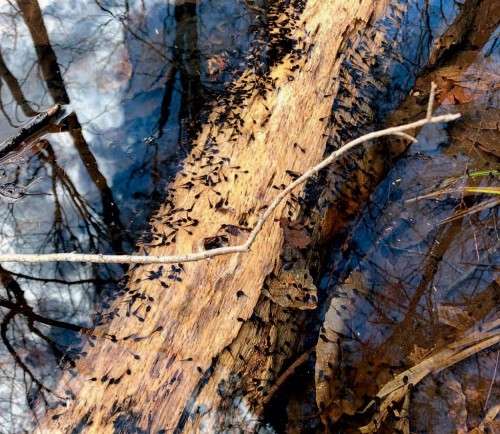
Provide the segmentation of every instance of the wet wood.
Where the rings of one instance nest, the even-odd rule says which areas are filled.
[[[255,427],[255,415],[261,411],[259,400],[268,394],[291,355],[297,350],[294,337],[303,318],[299,313],[314,307],[317,300],[309,273],[315,257],[301,255],[317,235],[308,219],[292,224],[301,213],[301,201],[297,196],[276,212],[276,220],[265,225],[250,253],[176,266],[138,266],[130,271],[126,293],[117,299],[110,310],[111,322],[97,333],[108,337],[89,342],[75,368],[60,380],[58,394],[68,397],[66,407],[59,406],[49,413],[40,429],[53,433],[80,430],[87,432],[215,432],[232,427],[236,423]],[[231,98],[221,102],[202,131],[170,189],[170,196],[151,222],[151,241],[141,247],[141,251],[156,255],[180,254],[228,244],[239,244],[256,220],[264,205],[297,173],[301,173],[322,159],[328,136],[332,134],[331,111],[343,78],[340,68],[347,53],[354,57],[356,42],[374,14],[380,13],[385,3],[366,0],[359,2],[308,0],[303,11],[290,10],[282,14],[282,25],[292,28],[299,49],[274,66],[264,87],[257,86],[250,70],[241,77]],[[284,271],[289,285],[304,289],[289,300],[282,293]],[[336,119],[334,123],[351,129],[358,119],[346,110],[341,111],[346,119]],[[380,50],[384,35],[377,35],[367,49]],[[368,68],[367,57],[358,57],[359,67]]]
[[[20,147],[23,147],[29,139],[31,139],[40,134],[45,127],[61,113],[61,106],[57,104],[38,114],[21,127],[15,134],[1,143],[0,144],[0,159],[2,160],[8,157],[11,153],[20,151]]]

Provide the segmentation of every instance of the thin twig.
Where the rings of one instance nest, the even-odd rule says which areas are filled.
[[[493,386],[496,380],[496,378],[499,362],[500,350],[497,350],[496,362],[492,379],[487,394],[484,406],[484,411],[486,411],[489,399],[490,399],[491,394]]]
[[[20,314],[26,317],[29,321],[36,322],[47,325],[77,332],[77,333],[90,334],[92,333],[93,329],[88,328],[80,326],[75,324],[43,317],[43,316],[37,314],[27,305],[22,305],[18,303],[14,303],[0,296],[0,307],[4,307],[8,309],[16,315]]]
[[[283,200],[296,188],[336,160],[352,148],[364,143],[381,137],[393,135],[401,136],[413,141],[417,140],[404,132],[430,124],[448,122],[458,119],[461,114],[448,114],[437,116],[432,116],[432,108],[435,92],[435,85],[432,85],[426,118],[404,125],[384,129],[366,134],[348,143],[335,151],[319,163],[308,170],[289,185],[276,196],[258,220],[255,226],[249,235],[247,241],[240,245],[217,248],[212,250],[169,256],[114,255],[66,253],[34,254],[21,254],[13,253],[0,255],[0,262],[27,262],[31,263],[52,262],[77,262],[100,263],[131,264],[178,263],[198,261],[224,255],[248,252],[264,225]]]
[[[429,98],[427,109],[426,119],[430,120],[432,117],[433,108],[434,104],[436,89],[437,87],[434,81],[433,83],[432,81],[431,86]]]

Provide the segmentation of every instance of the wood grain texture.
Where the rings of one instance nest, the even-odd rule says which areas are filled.
[[[294,311],[271,303],[258,303],[265,279],[278,267],[284,244],[283,229],[277,221],[267,223],[249,253],[186,264],[181,268],[139,266],[130,271],[127,297],[117,299],[112,309],[121,311],[99,334],[116,335],[117,340],[98,338],[94,347],[88,345],[72,373],[65,374],[58,385],[58,394],[68,396],[67,407],[53,409],[39,428],[40,432],[65,433],[78,429],[91,433],[134,432],[216,432],[225,424],[230,424],[230,414],[252,426],[253,412],[259,410],[255,400],[264,390],[255,385],[254,403],[246,403],[247,390],[237,390],[244,366],[246,379],[269,371],[269,383],[287,358],[287,332],[278,325],[294,318]],[[338,82],[342,43],[353,27],[366,25],[378,3],[370,0],[308,0],[293,33],[304,53],[294,63],[289,56],[272,68],[271,76],[275,84],[264,96],[250,90],[243,103],[231,109],[237,113],[238,133],[226,122],[215,122],[217,115],[226,107],[218,107],[196,141],[180,172],[171,185],[169,198],[151,221],[152,231],[156,239],[171,240],[171,245],[142,246],[151,255],[170,255],[202,250],[206,239],[224,233],[233,245],[245,238],[245,231],[224,232],[224,225],[253,227],[262,206],[272,199],[280,185],[290,181],[287,169],[301,173],[322,159],[327,138],[325,132]],[[223,181],[213,186],[202,185],[220,161]],[[296,217],[301,208],[284,205],[277,210],[275,218]],[[137,315],[125,316],[124,302],[139,293],[129,311]],[[253,72],[249,71],[240,78],[241,89]],[[185,225],[172,239],[172,225]],[[271,355],[270,347],[282,349]],[[154,272],[163,276],[150,280]]]

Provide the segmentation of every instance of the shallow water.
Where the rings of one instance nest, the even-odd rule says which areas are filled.
[[[316,364],[309,362],[296,377],[303,387],[289,387],[276,402],[283,418],[270,416],[281,430],[306,432],[321,431],[320,418],[335,432],[358,432],[357,428],[367,424],[374,409],[363,411],[380,389],[397,373],[416,365],[435,349],[453,341],[468,329],[481,330],[482,325],[498,318],[499,287],[498,282],[500,234],[498,224],[499,213],[497,193],[480,195],[467,193],[467,187],[498,188],[498,167],[499,114],[498,73],[500,51],[497,43],[499,33],[497,28],[484,44],[454,53],[443,65],[422,74],[405,102],[390,115],[391,125],[421,117],[408,115],[408,107],[418,107],[420,94],[434,79],[440,86],[449,79],[450,85],[438,95],[439,106],[435,113],[461,112],[462,119],[452,125],[428,125],[418,132],[417,141],[394,166],[372,194],[367,205],[345,238],[331,246],[326,271],[322,276],[320,287],[325,303],[315,319],[317,328],[312,340],[320,333],[316,346]],[[427,377],[411,392],[410,425],[416,433],[449,433],[464,432],[480,425],[488,409],[494,407],[500,398],[498,383],[498,345],[469,358],[439,373]],[[380,426],[380,432],[394,432],[395,415]],[[315,407],[318,397],[325,397],[324,407],[319,416]]]
[[[0,137],[6,139],[37,113],[57,103],[64,105],[64,113],[44,131],[36,148],[22,147],[3,160],[0,182],[0,227],[2,252],[133,252],[136,241],[147,238],[147,219],[162,200],[168,180],[174,175],[204,114],[204,109],[246,66],[247,57],[259,32],[259,2],[201,0],[196,8],[188,1],[182,8],[160,0],[107,1],[49,1],[7,2],[0,4]],[[365,395],[384,383],[391,369],[408,365],[413,353],[425,350],[457,329],[442,320],[490,288],[498,273],[498,205],[442,225],[455,211],[462,196],[407,201],[436,190],[452,178],[456,185],[468,184],[474,171],[496,168],[498,152],[498,82],[496,74],[500,57],[497,31],[461,75],[469,90],[439,101],[443,108],[466,112],[463,127],[428,127],[419,133],[418,141],[377,188],[345,243],[347,249],[332,248],[321,284],[325,304],[315,320],[318,328],[347,276],[371,295],[348,286],[351,317],[343,333],[357,338],[345,343],[344,391],[353,407],[362,407]],[[26,323],[14,310],[3,309],[0,355],[0,424],[5,432],[29,431],[33,419],[30,408],[41,405],[56,381],[65,354],[79,353],[79,335],[62,328]],[[0,297],[22,307],[27,302],[40,316],[86,326],[109,319],[97,313],[117,286],[125,270],[120,267],[67,264],[23,265],[6,264],[0,271],[3,286]],[[366,85],[365,94],[380,105],[375,122],[381,124],[399,106],[432,56],[432,42],[442,34],[458,12],[456,1],[411,1],[389,36],[402,51],[393,53],[372,73],[388,82],[383,90]],[[275,407],[284,411],[298,402],[307,417],[294,422],[296,414],[270,419],[277,431],[319,429],[319,417],[312,418],[304,408],[314,409],[314,365],[304,380],[308,396],[301,395]],[[456,421],[443,416],[445,406],[437,399],[429,427],[421,425],[428,398],[424,387],[416,393],[412,425],[419,432],[453,432]],[[491,352],[478,361],[461,364],[442,381],[477,381],[482,394],[492,375],[495,359]],[[480,177],[480,186],[498,186],[498,175]],[[488,198],[471,196],[463,202],[468,208]],[[433,259],[436,245],[446,245],[437,260]],[[472,427],[479,420],[480,412],[471,412]],[[366,360],[376,366],[366,378]],[[349,431],[352,421],[341,419],[342,426]],[[22,196],[13,201],[9,186]],[[492,394],[490,402],[498,402],[498,394]],[[344,65],[354,75],[355,65]]]

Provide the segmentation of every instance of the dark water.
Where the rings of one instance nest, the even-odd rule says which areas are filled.
[[[205,0],[180,6],[161,0],[101,1],[16,1],[0,3],[0,137],[7,139],[35,115],[56,103],[64,106],[64,112],[45,129],[36,148],[21,144],[15,154],[5,155],[0,146],[0,227],[2,252],[132,252],[138,239],[146,236],[148,216],[161,202],[168,179],[175,173],[210,103],[245,66],[259,31],[259,1]],[[468,63],[467,71],[478,69],[473,78],[465,78],[475,96],[461,98],[460,110],[466,113],[464,128],[427,127],[419,133],[418,141],[379,186],[354,227],[343,251],[333,246],[321,284],[326,302],[316,321],[320,325],[348,275],[371,293],[349,290],[350,318],[343,335],[354,333],[356,339],[345,342],[343,392],[356,407],[361,407],[367,390],[384,383],[389,369],[410,364],[412,351],[429,349],[450,331],[439,318],[486,292],[499,290],[493,283],[498,271],[498,205],[443,225],[462,202],[461,194],[417,201],[407,201],[438,189],[451,180],[461,187],[471,181],[470,173],[497,168],[498,130],[492,127],[498,119],[498,66],[500,58],[498,31],[477,47],[478,59]],[[18,432],[31,429],[33,407],[42,404],[57,380],[59,366],[79,349],[78,335],[66,329],[25,321],[22,311],[27,305],[44,317],[84,326],[107,320],[97,313],[126,271],[120,267],[68,264],[22,265],[7,264],[0,268],[1,298],[12,305],[2,305],[0,331],[0,432]],[[366,89],[366,94],[380,103],[377,122],[383,122],[409,93],[432,54],[432,43],[444,32],[459,12],[456,1],[412,1],[387,38],[397,40],[400,51],[374,73],[386,77],[387,87],[382,90]],[[275,418],[276,431],[318,429],[318,418],[293,413],[294,403],[314,410],[314,366],[309,366],[302,393],[293,392],[281,409],[287,417]],[[444,416],[447,407],[423,388],[416,395],[413,425],[418,432],[454,432],[455,425]],[[446,374],[465,384],[466,377],[482,384],[475,389],[483,393],[492,375],[496,353],[491,352]],[[475,177],[480,186],[498,186],[498,174]],[[463,199],[469,208],[492,197],[474,196]],[[374,374],[365,379],[367,360],[376,366]],[[424,427],[424,413],[432,414],[433,423]],[[430,411],[426,406],[430,395],[436,402]],[[482,414],[471,412],[474,427]],[[450,99],[443,109],[458,109]],[[498,389],[488,402],[498,403]],[[437,245],[446,245],[433,260]],[[340,420],[347,430],[351,421]]]
[[[500,266],[498,220],[499,117],[498,68],[500,62],[498,16],[487,16],[493,9],[484,2],[476,13],[476,24],[457,47],[447,51],[438,64],[431,64],[437,40],[454,20],[453,2],[409,3],[405,14],[382,19],[378,24],[382,26],[399,21],[386,44],[399,50],[384,52],[382,61],[371,71],[375,76],[389,81],[385,89],[373,88],[371,78],[357,71],[355,62],[345,61],[344,69],[357,78],[357,83],[377,106],[376,117],[379,125],[396,125],[421,118],[424,112],[431,80],[439,86],[437,113],[460,112],[464,115],[457,124],[428,126],[418,132],[417,141],[392,168],[375,190],[359,216],[326,249],[326,269],[320,277],[319,294],[324,302],[309,323],[312,331],[304,346],[315,348],[315,358],[310,357],[277,396],[267,415],[277,432],[323,432],[325,425],[332,432],[357,432],[376,413],[377,403],[363,412],[377,392],[397,374],[419,363],[435,349],[453,341],[467,330],[478,330],[489,321],[497,319],[500,291],[498,272]],[[410,432],[427,433],[447,433],[464,432],[480,425],[489,410],[499,403],[498,356],[499,350],[497,345],[422,381],[410,395]],[[394,433],[401,401],[381,426],[379,432]],[[491,194],[466,194],[466,187],[479,187],[497,189]],[[348,126],[338,134],[346,141],[355,134]],[[483,432],[496,432],[499,422],[492,422]],[[429,198],[417,198],[446,189],[450,190]]]
[[[316,358],[305,365],[275,401],[280,413],[269,414],[279,432],[322,432],[321,420],[333,432],[359,432],[358,428],[368,424],[377,403],[368,411],[363,411],[380,389],[397,374],[419,363],[435,349],[451,343],[467,330],[481,331],[483,325],[498,318],[500,247],[498,186],[499,182],[499,115],[498,70],[500,57],[498,17],[488,34],[470,33],[459,49],[449,53],[441,64],[427,68],[412,76],[401,72],[403,63],[394,62],[388,73],[394,74],[391,113],[388,119],[391,125],[419,119],[425,110],[426,99],[420,98],[434,79],[440,88],[437,113],[462,112],[462,120],[452,125],[432,125],[424,127],[416,136],[418,140],[394,166],[374,191],[362,213],[350,227],[346,236],[334,241],[328,251],[327,267],[320,280],[320,293],[325,301],[315,317],[310,342],[316,349]],[[442,371],[427,377],[411,392],[409,422],[413,433],[450,433],[465,432],[482,424],[488,411],[498,405],[500,394],[498,374],[498,344]],[[377,432],[393,433],[402,402],[398,403]],[[495,189],[495,193],[467,194],[467,186]],[[413,89],[400,105],[396,92],[408,87]],[[487,432],[498,432],[497,420],[482,428]],[[387,116],[391,100],[378,111],[382,117]],[[479,13],[478,18],[486,31],[488,20]],[[320,389],[325,387],[330,391],[326,394]]]

